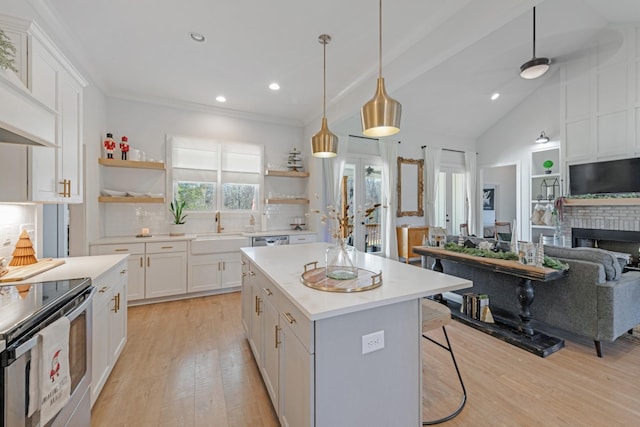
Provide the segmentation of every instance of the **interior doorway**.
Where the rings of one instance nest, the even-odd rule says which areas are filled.
[[[482,203],[480,204],[482,211],[480,218],[482,218],[482,227],[478,230],[477,234],[482,233],[483,237],[493,237],[495,233],[495,221],[513,223],[514,219],[519,218],[520,208],[519,204],[520,196],[520,185],[517,164],[509,164],[485,167],[481,168],[481,175],[482,189],[481,193]],[[520,229],[520,224],[516,225]]]

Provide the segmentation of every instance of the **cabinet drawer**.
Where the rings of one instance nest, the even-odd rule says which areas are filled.
[[[146,243],[146,250],[147,254],[153,253],[174,252],[187,252],[187,241],[176,241],[174,242],[162,242]]]
[[[289,238],[289,243],[292,244],[297,244],[312,243],[316,241],[316,235],[314,234],[308,234],[304,235],[290,235]]]
[[[129,244],[110,244],[100,245],[94,246],[95,250],[95,255],[127,254],[145,254],[145,243],[131,243]]]
[[[110,269],[92,281],[92,284],[96,289],[94,300],[94,305],[98,306],[105,303],[112,298],[114,290],[121,282],[121,271],[126,272],[127,268],[126,262],[121,262]]]
[[[313,322],[303,315],[289,300],[282,296],[280,307],[280,320],[287,323],[291,330],[309,352],[310,354],[314,354],[314,345]]]

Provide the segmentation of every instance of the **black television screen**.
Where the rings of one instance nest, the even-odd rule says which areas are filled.
[[[619,160],[573,165],[569,165],[570,194],[575,195],[609,193],[623,193],[640,192],[640,158],[632,158]]]

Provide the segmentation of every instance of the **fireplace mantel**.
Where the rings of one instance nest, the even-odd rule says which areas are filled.
[[[616,198],[582,199],[576,199],[566,198],[564,202],[564,206],[633,206],[640,205],[640,198]]]

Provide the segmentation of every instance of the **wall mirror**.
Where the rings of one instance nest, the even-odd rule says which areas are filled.
[[[423,180],[424,174],[424,159],[409,159],[398,156],[397,163],[398,170],[397,197],[397,216],[424,216],[423,201],[424,184]]]

